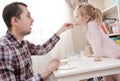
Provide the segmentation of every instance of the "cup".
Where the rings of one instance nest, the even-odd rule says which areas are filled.
[[[85,48],[85,52],[87,57],[91,57],[93,53],[93,50],[91,46],[86,46]]]
[[[85,50],[81,50],[79,56],[82,57],[80,56],[85,56]]]

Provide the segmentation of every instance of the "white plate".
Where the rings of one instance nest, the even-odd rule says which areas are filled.
[[[67,64],[68,63],[68,59],[62,59],[61,61],[60,59],[60,64],[63,65]]]
[[[74,69],[75,67],[75,66],[68,64],[64,64],[66,65],[62,65],[58,68],[61,70],[63,70]]]

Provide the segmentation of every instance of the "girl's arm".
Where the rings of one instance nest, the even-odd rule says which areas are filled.
[[[97,24],[95,23],[89,23],[88,26],[88,33],[90,37],[90,41],[89,41],[91,45],[94,50],[95,60],[97,61],[101,60],[101,54],[103,53],[102,50],[103,43],[102,39],[102,35],[100,30]]]

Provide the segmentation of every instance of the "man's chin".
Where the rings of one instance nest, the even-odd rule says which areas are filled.
[[[26,35],[27,35],[31,34],[31,30],[30,32],[27,32]]]

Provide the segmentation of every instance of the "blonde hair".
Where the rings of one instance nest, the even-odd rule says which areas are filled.
[[[87,15],[90,16],[90,20],[95,20],[99,26],[100,25],[102,24],[102,15],[103,17],[101,10],[97,8],[96,9],[93,5],[86,3],[81,3],[77,5],[75,11],[77,11],[78,10],[81,16]]]

